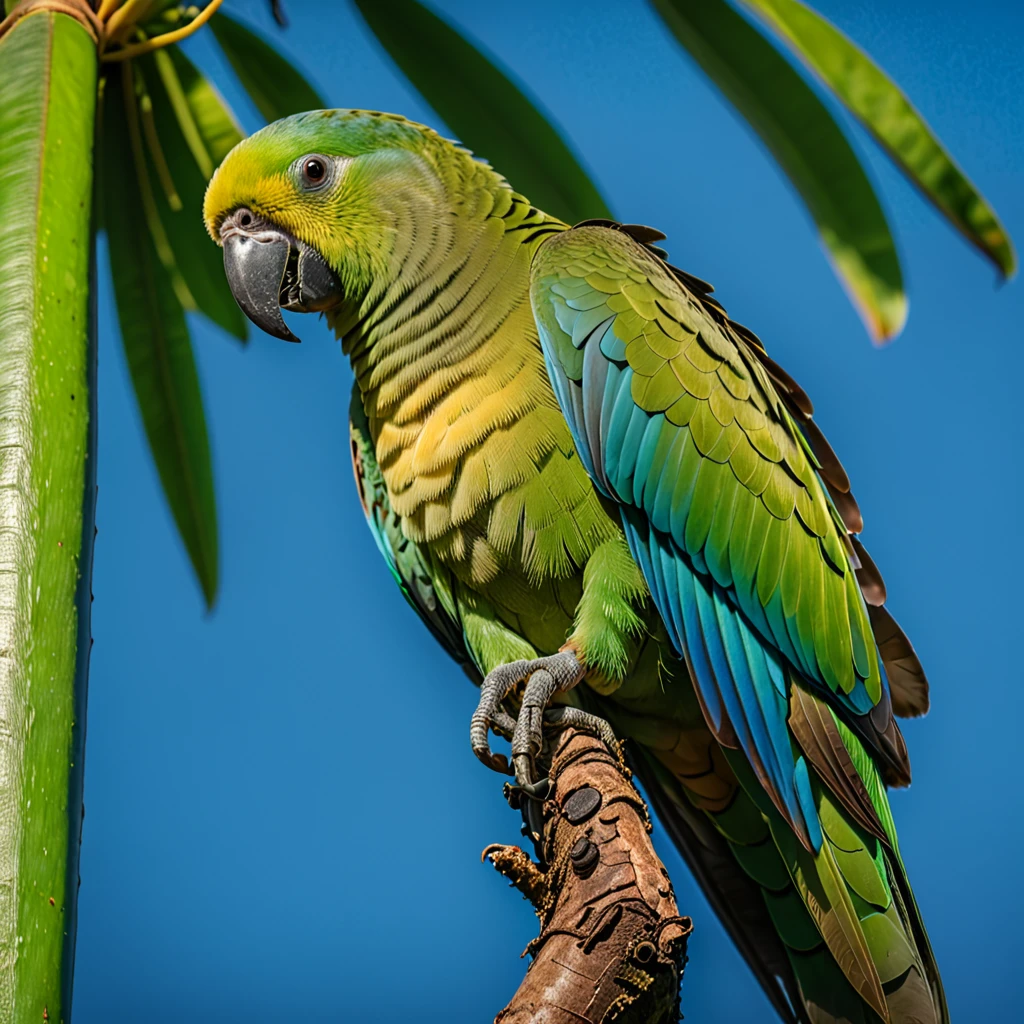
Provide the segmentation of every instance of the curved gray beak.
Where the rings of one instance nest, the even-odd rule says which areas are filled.
[[[220,232],[224,255],[225,272],[232,294],[240,308],[254,324],[273,336],[292,342],[300,341],[286,325],[281,314],[281,308],[302,312],[323,311],[336,303],[342,295],[339,279],[316,250],[291,236],[282,229],[245,209],[238,209],[224,221]]]

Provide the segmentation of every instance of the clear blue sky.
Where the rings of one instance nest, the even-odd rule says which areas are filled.
[[[467,743],[475,693],[403,604],[366,531],[352,485],[346,432],[350,369],[324,327],[302,320],[302,347],[256,333],[247,351],[198,320],[192,324],[213,442],[221,527],[222,589],[217,609],[207,617],[161,496],[137,418],[105,278],[101,290],[99,509],[75,1024],[105,1024],[128,1017],[151,1024],[266,1024],[297,1021],[487,1022],[513,992],[526,965],[517,957],[536,930],[532,911],[478,856],[488,842],[518,840],[518,819],[501,801],[501,779],[477,765]],[[905,854],[958,1020],[1012,1019],[1018,1015],[1021,815],[1018,727],[1024,708],[1020,655],[1020,537],[1024,286],[994,287],[994,274],[859,137],[900,240],[912,302],[908,331],[891,349],[874,351],[826,264],[805,214],[760,148],[640,2],[519,0],[514,4],[445,0],[439,6],[515,71],[563,126],[619,215],[665,229],[675,262],[712,281],[732,314],[755,329],[815,400],[820,421],[850,472],[867,521],[865,540],[888,580],[891,605],[930,671],[934,711],[906,727],[916,782],[892,798]],[[821,1],[820,6],[903,85],[1024,245],[1024,9],[1006,0]],[[304,65],[332,105],[392,110],[443,127],[391,67],[346,4],[290,0],[291,27],[278,44]],[[673,850],[661,842],[682,908],[696,920],[682,1002],[688,1023],[770,1020],[770,1010]],[[189,52],[211,71],[249,129],[259,126],[207,39],[196,39]],[[263,3],[228,1],[228,8],[272,32]]]

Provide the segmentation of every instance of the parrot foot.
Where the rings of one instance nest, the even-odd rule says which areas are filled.
[[[610,724],[603,718],[575,707],[565,706],[558,706],[547,710],[544,717],[545,723],[555,725],[572,727],[593,734],[603,741],[612,753],[618,756],[619,750],[619,742]]]
[[[495,712],[490,724],[490,731],[510,741],[514,734],[516,722],[515,718],[507,712],[500,708]]]
[[[492,753],[487,734],[492,731],[508,734],[513,719],[502,709],[502,701],[520,683],[526,681],[526,687],[518,719],[511,730],[513,762],[517,779],[522,786],[533,782],[533,762],[542,745],[542,725],[547,704],[555,694],[569,690],[583,679],[585,670],[573,651],[567,650],[550,656],[529,661],[523,660],[500,666],[488,674],[481,687],[480,700],[471,720],[471,744],[475,754],[485,765],[505,774],[512,774],[506,756]]]

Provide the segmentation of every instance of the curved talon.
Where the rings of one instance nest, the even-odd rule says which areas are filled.
[[[491,752],[488,735],[493,722],[504,724],[501,702],[522,677],[530,662],[518,661],[497,668],[488,674],[481,686],[480,700],[471,720],[470,736],[472,749],[479,760],[489,768],[503,774],[511,774],[507,757]]]
[[[520,787],[523,792],[532,799],[542,801],[546,800],[551,790],[551,778],[545,777],[532,784],[524,785]]]
[[[497,773],[512,776],[514,772],[507,758],[504,754],[492,752],[488,744],[483,748],[473,747],[473,752],[484,765]]]

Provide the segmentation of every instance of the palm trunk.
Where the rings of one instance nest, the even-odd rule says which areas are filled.
[[[5,150],[0,182],[0,1024],[69,1020],[80,841],[92,543],[95,501],[95,336],[92,210],[93,142],[97,79],[97,48],[87,29],[74,17],[40,8],[12,24],[0,40],[0,139]]]
[[[679,1019],[679,994],[692,922],[678,913],[671,882],[650,841],[651,824],[646,807],[621,759],[597,737],[569,728],[549,737],[540,764],[550,783],[542,801],[531,799],[514,786],[506,790],[512,804],[522,809],[526,833],[534,833],[539,863],[534,863],[520,847],[493,845],[483,855],[531,901],[540,921],[540,935],[526,948],[533,960],[513,1000],[498,1014],[494,1024],[611,1024],[675,1024]]]

